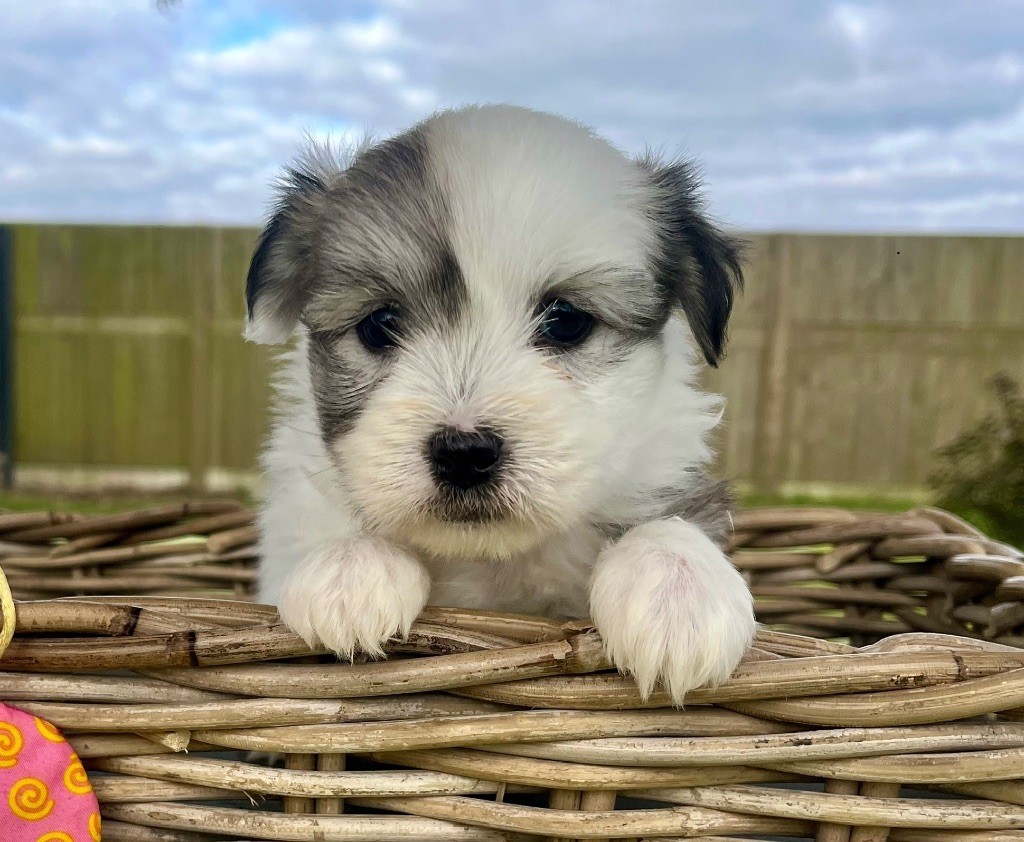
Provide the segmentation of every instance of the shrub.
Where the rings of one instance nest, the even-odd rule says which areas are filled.
[[[996,409],[977,425],[938,451],[939,466],[931,478],[931,483],[938,496],[938,504],[969,519],[991,535],[1019,547],[1024,546],[1024,401],[1019,384],[1007,374],[1000,374],[990,382],[997,404]]]

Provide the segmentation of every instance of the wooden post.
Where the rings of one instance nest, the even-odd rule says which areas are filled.
[[[284,796],[283,801],[283,811],[290,814],[301,813],[314,813],[315,799],[302,796]],[[316,769],[316,756],[309,754],[285,754],[285,769],[310,771]]]
[[[616,798],[616,790],[563,790],[555,789],[550,791],[549,804],[550,809],[581,811],[606,811],[614,809]],[[581,842],[572,838],[558,837],[551,842]],[[604,839],[599,839],[595,842],[609,842]]]
[[[889,782],[861,782],[858,793],[863,797],[870,798],[898,798],[900,793],[900,784]],[[890,828],[882,827],[860,826],[852,829],[849,842],[887,842],[890,832]]]
[[[211,429],[209,403],[211,389],[210,376],[212,336],[213,283],[219,270],[221,239],[217,230],[208,237],[194,237],[191,252],[190,292],[192,299],[192,309],[189,339],[191,397],[190,412],[190,434],[188,452],[189,484],[193,492],[206,492],[210,457],[210,435]],[[200,244],[209,247],[210,272],[204,271],[205,267],[201,260]]]
[[[333,772],[340,772],[345,770],[346,764],[346,754],[321,754],[316,757],[316,767],[318,771]],[[340,798],[317,798],[315,804],[315,813],[325,815],[338,815],[344,813],[344,800]]]
[[[760,380],[761,384],[757,410],[752,476],[755,491],[772,494],[778,492],[783,478],[786,426],[786,394],[788,358],[791,335],[791,285],[790,244],[788,235],[773,236],[768,243],[774,266],[774,281],[767,294],[765,336]]]
[[[814,842],[850,842],[851,826],[826,822],[819,822]],[[825,793],[841,795],[856,795],[858,791],[858,782],[835,779],[826,779],[824,787]]]
[[[13,361],[14,345],[13,280],[14,274],[13,233],[9,227],[0,225],[0,488],[12,488],[14,480],[14,370]]]
[[[568,790],[554,789],[550,791],[549,802],[549,808],[557,810],[580,810],[582,800],[583,792],[578,790]],[[576,842],[572,837],[554,837],[551,842]]]

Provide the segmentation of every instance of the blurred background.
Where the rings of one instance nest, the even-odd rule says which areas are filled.
[[[717,470],[737,481],[748,502],[821,499],[885,508],[934,499],[1013,539],[1024,521],[1024,408],[1017,385],[1024,373],[1024,2],[750,2],[471,0],[348,2],[36,0],[0,8],[0,448],[5,486],[0,509],[84,496],[95,506],[162,493],[255,491],[258,448],[267,428],[268,353],[240,340],[245,267],[276,174],[301,148],[304,134],[343,142],[398,130],[438,108],[471,102],[511,102],[560,113],[591,124],[630,154],[652,147],[701,159],[714,215],[753,240],[747,291],[734,317],[730,355],[707,382],[729,399]]]

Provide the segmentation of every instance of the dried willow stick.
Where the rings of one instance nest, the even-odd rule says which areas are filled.
[[[161,667],[212,666],[311,655],[308,645],[281,623],[235,630],[201,630],[188,634],[105,640],[55,639],[37,640],[17,638],[0,660],[1,665],[10,669],[53,671],[120,669],[153,669]],[[377,689],[360,690],[359,695],[402,692],[567,672],[584,672],[607,667],[598,636],[593,631],[570,638],[491,652],[472,652],[434,657],[428,668],[411,661],[349,666],[344,674],[350,679],[371,678],[378,680],[365,683]],[[389,683],[382,687],[381,678]]]
[[[426,607],[420,616],[421,620],[436,624],[501,636],[524,643],[535,643],[564,639],[576,632],[566,632],[566,624],[550,619],[444,607]]]
[[[146,777],[116,774],[92,775],[89,780],[100,805],[140,803],[151,802],[155,799],[162,800],[202,800],[233,801],[238,800],[251,803],[251,799],[241,791],[209,785],[203,786]],[[91,762],[87,767],[90,771],[100,768]]]
[[[201,578],[190,574],[174,575],[160,571],[147,574],[133,571],[126,575],[103,573],[95,576],[59,575],[35,575],[21,571],[12,571],[9,578],[13,587],[17,587],[20,593],[27,590],[47,595],[64,593],[71,591],[82,594],[99,594],[141,592],[151,592],[202,587]]]
[[[13,556],[4,558],[5,567],[17,568],[22,567],[33,571],[68,570],[78,567],[93,566],[121,565],[148,558],[195,554],[203,545],[192,542],[182,542],[170,544],[149,545],[103,548],[80,553],[70,556],[58,557],[30,555],[24,558]]]
[[[63,728],[79,731],[131,732],[154,728],[174,729],[187,727],[196,732],[205,729],[224,729],[224,733],[232,734],[236,728],[247,732],[280,734],[283,746],[291,734],[300,735],[319,731],[325,734],[324,750],[330,750],[327,740],[330,735],[319,726],[332,725],[336,739],[349,740],[356,744],[374,742],[381,730],[389,732],[383,739],[389,743],[401,743],[413,739],[459,739],[458,735],[490,726],[491,719],[484,714],[489,705],[437,695],[435,701],[419,699],[403,705],[403,700],[380,699],[329,701],[297,699],[246,699],[175,704],[115,705],[74,704],[55,702],[26,702],[23,708]],[[564,726],[571,735],[576,730],[589,735],[608,731],[603,720],[572,720],[573,711],[552,719],[546,727],[543,719],[524,719],[521,725],[501,717],[527,717],[531,714],[504,714],[495,722],[504,723],[511,740],[518,733],[561,733],[551,730]],[[659,733],[658,722],[641,720],[620,727],[630,733]],[[285,729],[311,725],[319,728],[294,731]],[[379,720],[415,718],[411,723]],[[507,731],[494,726],[498,739]],[[430,710],[431,718],[421,719],[425,710]],[[454,715],[461,719],[444,719]]]
[[[9,533],[58,524],[67,524],[81,517],[72,513],[41,511],[42,512],[0,513],[0,535],[9,540]]]
[[[243,827],[246,838],[273,840],[296,840],[300,842],[373,842],[377,840],[415,840],[419,842],[516,842],[516,837],[497,831],[459,825],[452,822],[408,816],[304,816],[214,807],[203,807],[165,802],[145,804],[105,805],[102,810],[104,817],[135,823],[143,823],[158,827],[185,829],[198,827],[217,833],[235,834]]]
[[[922,506],[913,510],[910,514],[921,516],[932,520],[940,526],[947,533],[964,535],[981,538],[985,538],[984,533],[960,517],[944,510],[927,506]]]
[[[942,829],[1003,829],[1024,828],[1024,808],[1011,805],[962,800],[946,801],[867,797],[823,793],[790,791],[782,792],[743,786],[685,788],[665,790],[647,790],[642,793],[645,797],[689,806],[733,810],[745,813],[855,825],[859,824]]]
[[[519,681],[532,675],[582,672],[604,666],[596,637],[581,635],[574,639],[493,652],[476,652],[435,657],[426,662],[400,661],[351,665],[319,665],[314,672],[300,665],[230,666],[207,670],[165,669],[150,674],[188,686],[243,695],[258,686],[263,695],[317,698],[390,694],[435,689],[457,689],[476,698],[530,707],[634,708],[666,706],[669,700],[658,692],[646,703],[641,701],[632,681],[614,674]],[[1024,666],[1024,651],[997,652],[922,652],[911,658],[899,653],[877,653],[835,658],[828,657],[746,663],[721,687],[693,692],[690,702],[726,704],[789,695],[803,696],[854,691],[859,693],[909,684],[924,686],[994,674]],[[199,632],[190,640],[149,638],[137,641],[110,641],[109,654],[103,654],[108,641],[20,641],[0,665],[26,669],[65,669],[90,657],[94,669],[135,667],[188,660],[202,664],[307,654],[308,650],[282,626],[237,632]],[[492,680],[515,683],[484,687]]]
[[[707,766],[698,768],[640,769],[633,767],[601,766],[513,757],[502,757],[490,752],[470,749],[431,749],[397,752],[375,752],[368,756],[379,762],[494,781],[570,790],[633,789],[660,786],[675,786],[759,782],[785,782],[803,780],[802,776],[791,773],[740,766]]]
[[[945,784],[936,784],[926,785],[926,789],[939,792],[950,793],[997,801],[1002,801],[1024,807],[1024,781],[1016,779],[1007,781],[977,782],[969,781]]]
[[[898,515],[873,515],[854,518],[847,522],[769,533],[752,540],[748,546],[763,548],[806,546],[826,544],[831,545],[853,541],[876,540],[887,540],[893,537],[933,535],[942,534],[942,529],[930,519],[911,515],[902,514]]]
[[[91,601],[46,600],[37,602],[21,602],[18,609],[16,630],[19,634],[26,635],[41,633],[67,632],[90,633],[113,637],[157,635],[202,630],[216,630],[219,626],[206,623],[189,622],[178,616],[132,606],[124,606]]]
[[[872,695],[875,707],[885,706],[884,693],[907,692],[896,689],[902,686],[926,687],[960,681],[977,676],[999,678],[1008,671],[1024,667],[1024,651],[1002,653],[962,652],[881,653],[806,658],[741,664],[730,679],[718,687],[694,691],[686,699],[693,704],[712,703],[726,705],[763,705],[758,710],[775,710],[774,705],[806,705],[815,702],[811,697],[852,692],[865,695],[870,691],[885,691]],[[499,685],[468,687],[458,692],[480,699],[527,707],[638,708],[648,706],[666,706],[670,701],[664,693],[655,692],[646,703],[640,697],[634,682],[627,677],[610,674],[567,678],[544,678]],[[238,685],[203,683],[205,689],[238,690]],[[776,699],[784,696],[804,697],[797,702],[753,701]],[[791,718],[780,714],[762,714],[751,708],[752,714],[779,719]],[[850,724],[877,724],[869,721]],[[917,722],[935,721],[924,718]],[[836,721],[822,724],[840,724]]]
[[[126,533],[122,531],[112,531],[83,536],[73,539],[50,550],[49,556],[54,558],[67,556],[97,548],[116,541]]]
[[[752,716],[815,725],[854,727],[913,725],[964,719],[1018,707],[1024,705],[1024,671],[1016,669],[971,680],[928,687],[879,693],[864,693],[815,699],[766,700],[728,703],[729,707]]]
[[[784,771],[816,777],[833,777],[872,782],[915,784],[955,783],[968,780],[977,782],[1013,780],[1021,776],[1021,765],[1024,761],[1024,748],[1011,748],[981,751],[941,754],[911,754],[887,757],[856,758],[827,761],[790,761],[782,763],[769,762],[766,766]]]
[[[251,525],[255,518],[255,513],[245,508],[235,511],[195,518],[170,526],[160,527],[138,532],[123,542],[130,545],[191,535],[203,535],[222,530]]]
[[[132,734],[76,734],[72,732],[65,735],[66,739],[81,759],[106,757],[139,756],[172,753],[172,750],[143,737]],[[195,750],[195,741],[186,746],[189,751]]]
[[[276,607],[238,601],[230,598],[206,598],[193,593],[186,597],[162,597],[133,594],[129,596],[110,596],[98,595],[86,597],[71,596],[62,598],[59,602],[79,602],[84,601],[125,606],[155,609],[162,614],[174,614],[199,623],[212,622],[235,628],[242,628],[253,625],[272,624],[279,620]]]
[[[89,768],[109,772],[167,781],[272,795],[298,796],[307,798],[461,794],[494,794],[498,784],[463,776],[432,772],[381,771],[363,772],[328,771],[291,768],[269,768],[236,761],[157,755],[153,756],[108,758],[89,760]]]
[[[890,832],[888,842],[1024,842],[1024,831],[1004,830],[967,831],[959,830],[946,831],[941,830],[895,829]]]
[[[767,585],[754,586],[751,590],[755,597],[801,598],[815,602],[824,602],[845,605],[904,606],[914,606],[918,602],[911,597],[897,593],[866,591],[855,588],[840,587],[820,588],[794,587]]]
[[[444,797],[353,799],[354,804],[410,813],[420,816],[530,833],[589,839],[608,837],[686,834],[702,836],[714,833],[758,833],[780,835],[800,834],[809,829],[810,824],[805,821],[739,815],[701,808],[630,810],[585,813],[567,810],[556,810],[488,802],[457,796]]]
[[[35,671],[59,671],[63,672],[153,668],[163,666],[194,666],[227,662],[231,663],[306,655],[310,654],[309,647],[282,624],[242,630],[202,631],[166,635],[108,639],[44,639],[16,638],[0,661],[2,668]]]
[[[101,704],[110,703],[121,705],[152,703],[168,704],[199,703],[230,700],[238,697],[188,688],[140,676],[104,676],[18,673],[14,672],[0,672],[0,699],[15,702],[22,700],[44,702],[52,701]]]
[[[126,531],[148,526],[177,520],[194,515],[214,514],[237,510],[242,507],[235,501],[207,501],[201,500],[186,503],[161,506],[131,512],[105,515],[79,517],[49,525],[38,526],[7,533],[5,537],[17,541],[42,541],[58,538],[70,539],[83,535],[114,531]]]
[[[795,529],[835,523],[847,523],[856,520],[857,515],[847,510],[825,507],[764,507],[752,510],[738,512],[733,516],[734,528],[738,531],[791,531]]]
[[[103,842],[210,842],[211,838],[209,834],[180,830],[160,829],[119,821],[115,821],[105,817],[102,824]]]
[[[833,581],[835,572],[857,558],[868,552],[874,544],[870,541],[853,541],[837,544],[828,552],[820,556],[815,563],[815,570],[820,574],[833,574]]]
[[[168,749],[173,752],[178,752],[185,751],[188,747],[191,741],[192,736],[190,731],[183,729],[178,730],[160,731],[148,731],[138,730],[133,732],[146,739],[153,742]]]
[[[586,763],[644,767],[782,763],[792,761],[827,760],[925,752],[952,751],[961,752],[1024,747],[1024,724],[955,723],[940,725],[885,729],[847,729],[798,732],[750,737],[692,738],[657,737],[636,739],[614,738],[548,742],[518,742],[508,746],[491,745],[488,750],[519,756]]]
[[[205,543],[208,548],[213,554],[219,554],[246,545],[252,544],[259,538],[257,529],[253,526],[244,526],[211,534]]]

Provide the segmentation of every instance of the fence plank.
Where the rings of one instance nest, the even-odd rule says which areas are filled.
[[[13,285],[12,272],[13,250],[13,233],[9,227],[0,225],[0,488],[9,488],[13,485],[14,469],[14,396],[13,363],[14,344],[13,337]]]

